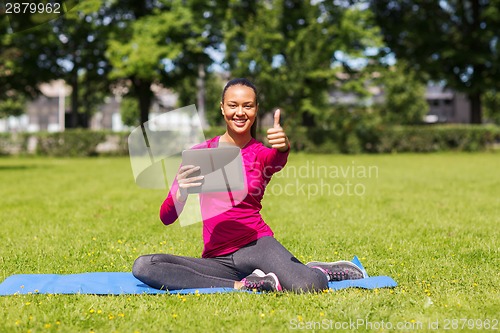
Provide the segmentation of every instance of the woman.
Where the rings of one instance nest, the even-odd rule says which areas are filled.
[[[223,91],[220,107],[226,123],[226,131],[223,135],[207,140],[202,147],[218,147],[219,145],[230,144],[240,147],[245,170],[248,193],[241,202],[228,210],[215,216],[203,217],[203,212],[209,209],[205,193],[200,195],[200,202],[203,220],[203,233],[204,247],[202,258],[195,258],[163,254],[157,254],[141,256],[134,262],[133,275],[146,284],[159,289],[177,289],[219,287],[265,291],[289,290],[298,292],[323,290],[328,288],[328,281],[363,278],[363,272],[353,263],[342,261],[331,263],[315,262],[304,265],[273,237],[273,232],[260,216],[261,202],[265,188],[274,173],[282,169],[286,164],[290,147],[289,141],[280,123],[280,110],[275,111],[274,126],[266,132],[271,148],[266,147],[255,139],[252,134],[258,110],[257,92],[255,87],[249,80],[240,78],[229,81]],[[160,210],[160,218],[165,225],[173,223],[177,218],[188,196],[187,188],[200,186],[203,176],[189,177],[199,168],[191,165],[185,165],[180,167],[171,189]]]

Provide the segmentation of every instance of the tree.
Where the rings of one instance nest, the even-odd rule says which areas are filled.
[[[490,90],[484,94],[483,99],[485,115],[486,120],[495,124],[500,125],[500,91]]]
[[[189,20],[185,20],[188,14],[180,5],[179,1],[153,3],[153,1],[124,1],[116,4],[109,9],[110,14],[113,18],[113,24],[116,29],[109,43],[106,55],[113,67],[110,73],[110,80],[129,80],[131,87],[129,94],[137,98],[140,112],[140,124],[147,122],[153,94],[150,86],[161,79],[163,71],[167,70],[172,59],[180,55],[182,48],[178,40],[180,34],[188,29]]]
[[[34,98],[39,92],[37,87],[38,83],[51,77],[49,72],[38,66],[38,61],[40,57],[37,41],[44,40],[47,36],[46,30],[42,28],[29,33],[14,33],[9,23],[7,16],[5,15],[0,18],[0,117],[15,116],[22,114],[24,111],[25,102],[29,99]],[[34,78],[33,72],[37,74]]]
[[[220,111],[220,106],[221,96],[224,84],[220,76],[216,73],[212,72],[208,72],[205,78],[205,97],[206,119],[209,126],[221,125],[223,121]],[[197,103],[197,92],[198,88],[195,83],[196,79],[190,76],[186,76],[176,83],[175,89],[178,95],[178,102],[179,106],[184,106]]]
[[[384,120],[389,123],[406,125],[411,124],[418,124],[423,122],[423,117],[427,114],[429,107],[425,97],[426,86],[416,77],[416,73],[403,62],[398,62],[398,64],[388,69],[383,75],[381,82],[384,87],[385,97],[385,101],[381,109],[381,114]]]
[[[444,80],[451,88],[467,94],[471,103],[470,118],[472,123],[482,123],[481,99],[484,93],[494,87],[498,88],[500,84],[500,46],[498,42],[500,27],[500,0],[446,0],[440,1],[418,0],[369,0],[370,6],[382,31],[386,44],[398,59],[404,59],[419,73],[437,81]]]
[[[114,67],[111,75],[111,79],[128,79],[131,83],[131,89],[130,94],[138,98],[140,111],[140,123],[147,121],[153,95],[150,88],[152,83],[158,83],[175,90],[182,90],[187,81],[197,88],[196,92],[198,108],[202,121],[204,121],[204,104],[208,68],[213,61],[208,54],[209,49],[217,49],[221,43],[221,15],[224,11],[226,1],[221,2],[197,0],[163,0],[159,1],[122,1],[110,10],[115,21],[114,26],[120,26],[109,44],[108,57]]]
[[[29,18],[35,20],[40,19],[44,23],[28,30],[14,33],[11,29],[6,28],[5,23],[0,23],[0,27],[5,34],[0,37],[0,44],[4,50],[0,54],[0,84],[4,91],[15,91],[19,94],[33,98],[39,93],[38,84],[62,78],[72,87],[71,106],[71,127],[87,127],[89,124],[79,123],[80,97],[91,106],[102,101],[104,96],[103,91],[109,66],[104,55],[109,28],[105,23],[102,8],[102,0],[90,0],[82,3],[76,8],[68,12],[63,16],[46,23],[42,14],[39,18],[36,14]],[[79,87],[84,79],[84,91]],[[90,112],[91,108],[85,107],[86,112]]]
[[[364,52],[369,46],[379,46],[378,30],[372,23],[371,12],[355,6],[351,7],[331,2],[318,2],[283,0],[269,2],[231,1],[225,22],[227,22],[225,43],[227,51],[226,62],[233,75],[251,77],[260,89],[261,110],[268,111],[275,107],[284,108],[290,125],[316,125],[328,108],[327,92],[333,85],[361,79],[362,73],[349,64],[353,57],[364,56]],[[347,73],[348,80],[341,83],[337,75],[340,72]]]

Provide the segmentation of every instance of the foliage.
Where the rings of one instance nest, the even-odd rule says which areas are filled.
[[[102,132],[92,132],[85,130],[76,129],[74,130],[67,130],[63,132],[49,133],[41,133],[37,136],[38,140],[37,144],[36,153],[40,155],[73,157],[80,156],[93,156],[97,154],[96,149],[98,144],[104,141],[106,135]]]
[[[484,150],[500,140],[500,128],[495,126],[436,125],[438,126],[396,126],[383,129],[383,135],[381,132],[375,147],[376,152],[432,152],[452,150],[463,151],[479,151]]]
[[[349,7],[327,2],[294,2],[288,1],[262,2],[242,1],[233,1],[227,12],[225,24],[226,61],[233,76],[243,76],[253,79],[260,91],[261,116],[277,107],[284,109],[285,121],[293,127],[305,124],[314,126],[316,118],[325,112],[327,104],[327,92],[335,84],[341,87],[350,83],[354,87],[361,88],[362,84],[352,82],[362,82],[366,79],[358,70],[349,65],[353,58],[361,56],[368,47],[380,45],[378,30],[373,24],[371,12],[355,7]],[[339,79],[339,73],[343,74],[344,79]],[[364,89],[360,89],[356,92],[365,93]]]
[[[58,18],[39,25],[34,28],[21,32],[13,32],[0,22],[0,29],[5,33],[0,39],[0,44],[3,50],[0,54],[0,86],[4,91],[13,91],[31,98],[39,93],[38,84],[62,78],[73,88],[71,108],[72,112],[72,127],[86,127],[87,124],[78,124],[78,109],[81,104],[87,113],[91,113],[94,105],[103,101],[102,90],[106,91],[106,75],[109,70],[109,65],[104,56],[109,26],[104,23],[103,13],[99,10],[102,4],[102,0],[89,0],[82,3]],[[44,21],[42,14],[34,14],[32,19]],[[86,91],[82,93],[79,88],[82,83]],[[83,93],[83,103],[78,100]]]
[[[500,91],[490,90],[484,94],[483,98],[483,102],[485,114],[485,118],[486,120],[500,126]]]
[[[221,96],[224,84],[220,76],[215,73],[209,72],[205,78],[205,107],[206,111],[205,113],[209,126],[215,126],[223,124],[223,118],[220,112],[220,108]],[[197,104],[197,92],[196,77],[190,76],[186,76],[176,83],[175,90],[178,95],[178,106],[184,106],[193,104]]]
[[[398,59],[404,59],[416,69],[420,74],[426,74],[435,81],[445,80],[449,87],[468,95],[471,102],[471,123],[482,123],[481,106],[481,95],[490,89],[499,87],[500,77],[500,56],[498,40],[498,32],[500,28],[500,1],[466,0],[462,1],[456,0],[438,1],[416,0],[393,1],[389,0],[370,0],[371,8],[375,14],[376,20],[382,31],[385,42]]]
[[[11,90],[11,91],[5,93],[5,99],[0,99],[0,119],[5,118],[9,116],[18,116],[24,113],[25,108],[26,104],[26,97],[22,94],[16,91]]]
[[[426,86],[416,77],[416,73],[402,62],[398,62],[397,65],[384,72],[382,80],[383,83],[385,96],[385,102],[380,107],[380,112],[384,122],[391,124],[407,125],[412,124],[419,124],[423,122],[423,118],[427,114],[429,107],[425,97]]]
[[[140,113],[138,100],[127,96],[121,100],[120,107],[120,111],[121,119],[124,125],[137,127],[139,125]]]
[[[297,126],[292,132],[286,129],[293,151],[311,153],[322,153],[326,154],[339,153],[349,154],[368,153],[416,152],[463,151],[480,151],[490,149],[496,144],[500,142],[500,127],[492,126],[438,125],[416,126],[398,126],[383,124],[376,112],[361,109],[355,110],[340,109],[335,111],[338,121],[333,129],[329,130],[316,127]],[[103,155],[124,156],[128,155],[127,139],[129,132],[118,133],[106,131],[68,130],[60,133],[7,133],[0,135],[0,155],[29,155],[35,153],[40,155],[57,156],[86,156]],[[213,126],[204,130],[205,138],[211,138],[217,135],[221,135],[226,131],[224,126]],[[267,145],[266,129],[261,129],[257,134],[257,139]],[[98,145],[108,142],[106,150],[98,149]]]

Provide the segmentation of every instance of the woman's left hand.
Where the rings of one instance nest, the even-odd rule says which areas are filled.
[[[272,148],[278,149],[281,152],[286,152],[289,148],[289,141],[283,129],[280,125],[280,109],[276,109],[274,116],[274,126],[267,131],[267,138]]]

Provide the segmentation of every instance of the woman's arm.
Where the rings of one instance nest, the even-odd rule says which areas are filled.
[[[281,110],[277,109],[274,115],[274,126],[267,131],[267,139],[271,145],[272,149],[266,149],[262,156],[262,161],[264,164],[264,169],[265,175],[269,177],[276,172],[281,170],[286,164],[290,148],[290,142],[283,129],[279,124],[280,118],[280,111]]]
[[[283,153],[289,151],[290,145],[288,138],[285,133],[283,128],[280,125],[280,109],[276,109],[274,116],[274,126],[267,131],[267,138],[272,148],[276,148],[279,152]]]
[[[160,208],[160,219],[166,226],[176,221],[183,209],[188,196],[187,188],[201,186],[201,181],[204,176],[190,177],[188,176],[199,170],[200,166],[187,165],[180,167],[167,197],[164,201]]]

